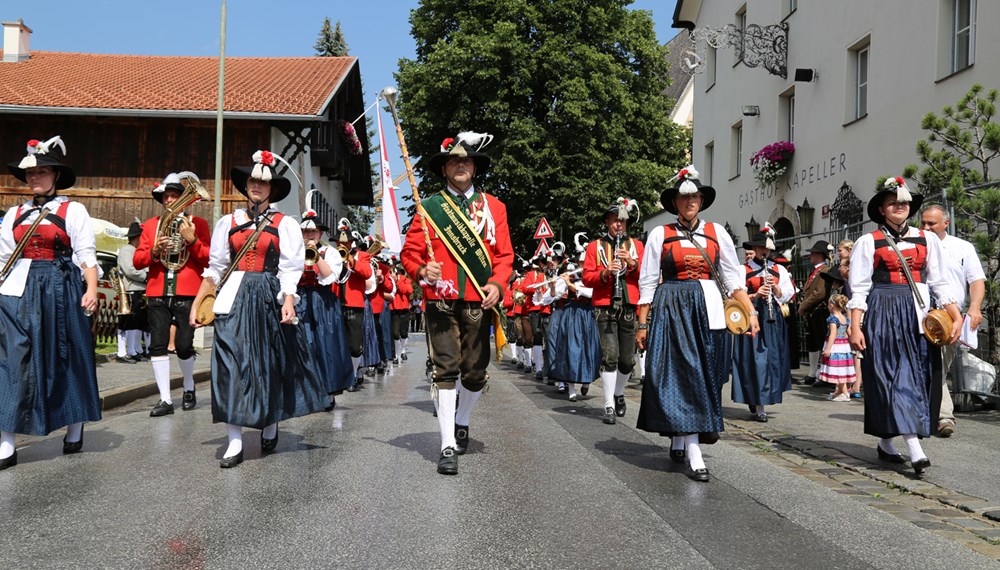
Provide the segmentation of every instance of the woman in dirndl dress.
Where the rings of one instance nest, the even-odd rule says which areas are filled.
[[[32,199],[7,212],[0,227],[0,266],[5,268],[0,294],[0,471],[17,465],[15,434],[45,435],[66,425],[67,431],[62,444],[64,455],[82,451],[84,422],[101,420],[90,315],[97,310],[98,269],[94,234],[91,219],[85,206],[57,195],[57,191],[72,187],[75,182],[74,171],[60,161],[65,155],[65,146],[59,136],[43,141],[28,141],[26,158],[7,165],[11,175],[30,186]],[[10,262],[17,247],[24,244],[17,260]],[[35,221],[44,214],[43,220],[27,235]]]
[[[277,211],[272,205],[290,194],[290,180],[276,174],[275,161],[281,158],[268,151],[257,151],[253,156],[253,167],[233,167],[231,176],[234,186],[248,198],[249,206],[222,217],[213,231],[208,268],[203,273],[205,278],[193,304],[190,320],[193,326],[198,326],[197,309],[202,299],[214,290],[237,254],[258,228],[263,227],[256,242],[240,260],[215,301],[215,334],[212,355],[212,412],[214,421],[227,424],[228,446],[220,463],[221,468],[235,467],[243,461],[242,427],[261,429],[261,454],[273,452],[278,442],[278,422],[322,410],[327,406],[326,388],[319,375],[303,328],[296,325],[297,288],[305,263],[302,233],[295,220]]]
[[[792,381],[789,363],[789,347],[786,326],[780,307],[791,299],[794,289],[787,270],[767,258],[775,248],[773,240],[774,231],[768,223],[764,228],[754,236],[753,240],[743,243],[743,249],[754,253],[753,257],[744,265],[748,294],[760,316],[761,330],[756,337],[741,336],[735,339],[733,370],[732,398],[734,402],[748,405],[753,416],[758,422],[768,422],[765,406],[782,403],[782,393],[790,390]]]
[[[962,319],[956,304],[956,297],[944,275],[941,245],[935,234],[907,225],[910,212],[919,210],[924,196],[910,191],[901,177],[889,178],[868,204],[867,211],[870,219],[880,226],[877,230],[858,239],[851,253],[849,280],[852,296],[847,306],[851,313],[849,339],[853,349],[863,351],[862,370],[865,410],[865,433],[879,438],[877,453],[880,460],[900,465],[906,461],[893,445],[893,438],[901,435],[906,445],[911,466],[919,477],[931,465],[918,440],[930,436],[936,429],[942,382],[931,363],[940,359],[939,350],[923,336],[922,321],[930,307],[930,291],[954,320],[949,341],[954,344],[960,334]],[[906,276],[907,270],[914,281],[918,300]],[[900,256],[906,259],[906,269],[900,261]]]
[[[672,461],[689,464],[688,476],[697,481],[708,482],[709,473],[702,456],[700,443],[714,443],[724,428],[720,393],[731,369],[730,341],[726,330],[722,294],[700,252],[691,239],[701,246],[719,273],[724,286],[749,312],[750,335],[756,335],[759,329],[757,315],[745,291],[745,273],[730,236],[723,226],[699,219],[699,212],[711,206],[716,196],[714,188],[701,184],[693,165],[677,173],[678,185],[663,192],[659,200],[667,211],[677,216],[677,222],[654,228],[649,232],[640,273],[639,321],[636,342],[646,349],[647,364],[637,428],[672,437],[671,454]]]
[[[307,344],[311,350],[309,355],[315,363],[317,373],[324,383],[329,399],[328,412],[336,406],[335,397],[353,384],[354,376],[349,348],[346,336],[340,303],[333,291],[332,285],[343,273],[343,259],[337,249],[322,242],[322,235],[329,229],[319,221],[315,210],[310,209],[303,213],[300,229],[306,246],[316,248],[318,257],[306,263],[298,285],[299,300],[294,308],[299,319],[299,325],[305,332]]]
[[[580,392],[586,395],[592,382],[600,376],[602,357],[599,333],[591,301],[593,289],[584,286],[578,277],[575,282],[568,274],[564,274],[548,288],[549,294],[556,299],[546,339],[546,358],[549,363],[550,376],[565,385],[569,399],[572,403],[578,401],[577,384],[581,385]],[[566,266],[567,273],[574,271],[577,267],[571,263]]]

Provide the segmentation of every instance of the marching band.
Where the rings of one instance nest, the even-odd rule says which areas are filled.
[[[168,344],[172,325],[176,327],[176,355],[183,378],[182,411],[196,408],[193,335],[197,328],[214,325],[210,402],[213,421],[227,425],[227,442],[219,467],[234,468],[244,460],[243,428],[259,429],[262,456],[278,448],[280,421],[335,408],[337,395],[360,390],[366,379],[406,360],[411,304],[422,298],[429,354],[429,373],[440,435],[439,474],[458,474],[458,456],[470,453],[472,415],[490,380],[491,335],[496,335],[498,359],[509,351],[511,364],[576,403],[599,380],[603,423],[613,425],[626,416],[625,389],[632,378],[642,383],[637,428],[670,438],[670,457],[696,482],[711,480],[700,446],[716,442],[723,430],[722,389],[732,375],[732,401],[748,406],[753,419],[768,421],[766,407],[780,403],[799,355],[788,304],[798,299],[797,315],[808,321],[809,383],[817,376],[831,286],[824,277],[832,247],[820,240],[809,251],[813,269],[800,292],[774,255],[777,236],[769,224],[743,246],[747,257],[740,257],[727,229],[702,217],[716,199],[715,189],[702,183],[693,165],[681,170],[659,197],[661,205],[677,218],[650,230],[644,242],[628,229],[639,217],[637,200],[621,196],[601,212],[602,234],[588,243],[584,233],[574,236],[575,256],[561,243],[516,262],[504,203],[474,184],[491,166],[488,135],[466,131],[444,141],[425,166],[444,183],[444,189],[420,199],[398,258],[376,237],[362,235],[343,218],[332,231],[311,207],[313,191],[298,222],[274,206],[293,191],[293,181],[278,173],[283,157],[264,149],[252,154],[252,165],[233,167],[230,178],[247,203],[210,226],[186,210],[207,195],[195,173],[170,173],[150,191],[164,212],[129,230],[138,243],[125,268],[149,272],[142,301],[147,307],[150,358],[159,397],[149,416],[174,414]],[[44,435],[65,426],[63,453],[83,451],[83,424],[101,419],[90,318],[97,306],[95,240],[86,208],[57,194],[75,183],[61,137],[29,141],[25,158],[7,165],[11,173],[29,187],[30,197],[6,216],[0,229],[0,432],[0,470],[17,466],[14,434]],[[917,475],[930,466],[918,440],[933,433],[932,411],[942,383],[932,380],[931,356],[940,344],[955,340],[960,316],[940,271],[940,248],[935,236],[904,224],[923,199],[895,178],[869,203],[869,215],[880,229],[859,239],[851,255],[848,337],[862,364],[866,395],[865,432],[878,438],[878,458],[895,464],[906,461],[891,442],[901,435]],[[928,287],[945,309],[925,323],[915,317],[929,314]],[[940,343],[933,344],[917,334],[940,320]]]

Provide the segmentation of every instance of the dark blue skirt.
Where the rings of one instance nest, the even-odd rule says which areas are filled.
[[[332,393],[344,390],[354,382],[354,375],[340,302],[328,287],[299,287],[300,302],[296,306],[296,312],[300,320],[299,326],[305,331],[307,346],[311,347],[318,375],[323,381],[327,392]]]
[[[559,358],[564,355],[565,346],[565,342],[559,339],[558,334],[558,330],[561,325],[560,322],[564,316],[563,309],[554,306],[549,317],[549,321],[542,349],[543,357],[543,374],[547,377],[553,380],[564,381],[569,381],[557,375],[564,373],[564,369],[555,361]]]
[[[396,357],[394,339],[392,331],[392,319],[391,312],[388,301],[379,316],[379,324],[382,332],[381,341],[381,352],[382,360],[387,361]]]
[[[865,397],[865,434],[886,438],[904,434],[916,434],[925,438],[936,431],[937,421],[935,416],[941,397],[941,377],[935,382],[932,360],[938,359],[938,349],[932,346],[920,332],[914,307],[914,298],[909,285],[875,284],[867,299],[868,306],[862,327],[867,346],[862,361],[862,379]]]
[[[79,303],[86,289],[79,269],[68,257],[54,260],[32,260],[22,297],[0,296],[0,431],[32,435],[44,435],[73,423],[97,421],[101,419],[99,392],[96,376],[93,338],[90,318],[85,315]]]
[[[381,350],[376,329],[376,322],[371,307],[370,301],[366,298],[365,302],[363,322],[363,344],[361,362],[361,366],[366,367],[370,367],[377,366],[381,361]]]
[[[731,367],[730,339],[727,330],[710,330],[702,285],[696,281],[665,281],[657,287],[648,320],[648,348],[646,352],[646,372],[637,424],[638,429],[668,435],[720,432],[724,429],[721,401],[721,391]]]
[[[244,276],[230,313],[217,316],[214,323],[215,335],[212,353],[212,404],[213,420],[219,422],[260,429],[276,422],[324,410],[328,402],[327,391],[307,340],[306,329],[300,325],[281,325],[281,303],[276,299],[280,288],[277,277],[270,273],[247,272]]]
[[[789,359],[789,347],[785,321],[780,312],[780,305],[774,300],[772,306],[776,322],[767,323],[766,299],[757,299],[754,306],[759,313],[761,329],[756,338],[744,335],[734,336],[735,346],[733,373],[732,398],[734,402],[752,405],[763,405],[778,404],[782,402],[782,393],[791,390],[791,377]]]
[[[590,302],[582,301],[574,301],[554,311],[551,318],[546,341],[546,356],[549,364],[551,377],[561,381],[576,383],[590,383],[599,377],[602,355],[596,320]]]

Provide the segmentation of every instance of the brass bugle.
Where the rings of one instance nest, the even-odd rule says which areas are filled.
[[[315,244],[311,244],[306,246],[305,251],[305,266],[309,267],[314,266],[318,262],[319,258],[319,251]]]

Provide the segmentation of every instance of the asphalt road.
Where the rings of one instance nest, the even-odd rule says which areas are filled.
[[[0,544],[4,568],[150,567],[179,568],[363,567],[368,568],[804,568],[998,567],[996,561],[765,461],[725,439],[704,450],[714,480],[707,484],[693,482],[668,460],[666,439],[634,430],[635,403],[620,424],[606,427],[600,420],[600,387],[593,389],[588,400],[573,404],[505,364],[491,369],[491,384],[472,421],[470,453],[461,457],[459,476],[437,475],[438,434],[424,368],[423,337],[411,339],[411,359],[357,393],[342,395],[336,410],[282,423],[277,453],[261,459],[258,431],[245,433],[246,462],[232,470],[217,468],[225,445],[225,428],[212,424],[204,384],[198,409],[154,419],[147,416],[155,397],[108,414],[103,421],[86,427],[84,454],[62,456],[60,431],[19,448],[19,466],[0,473]]]

